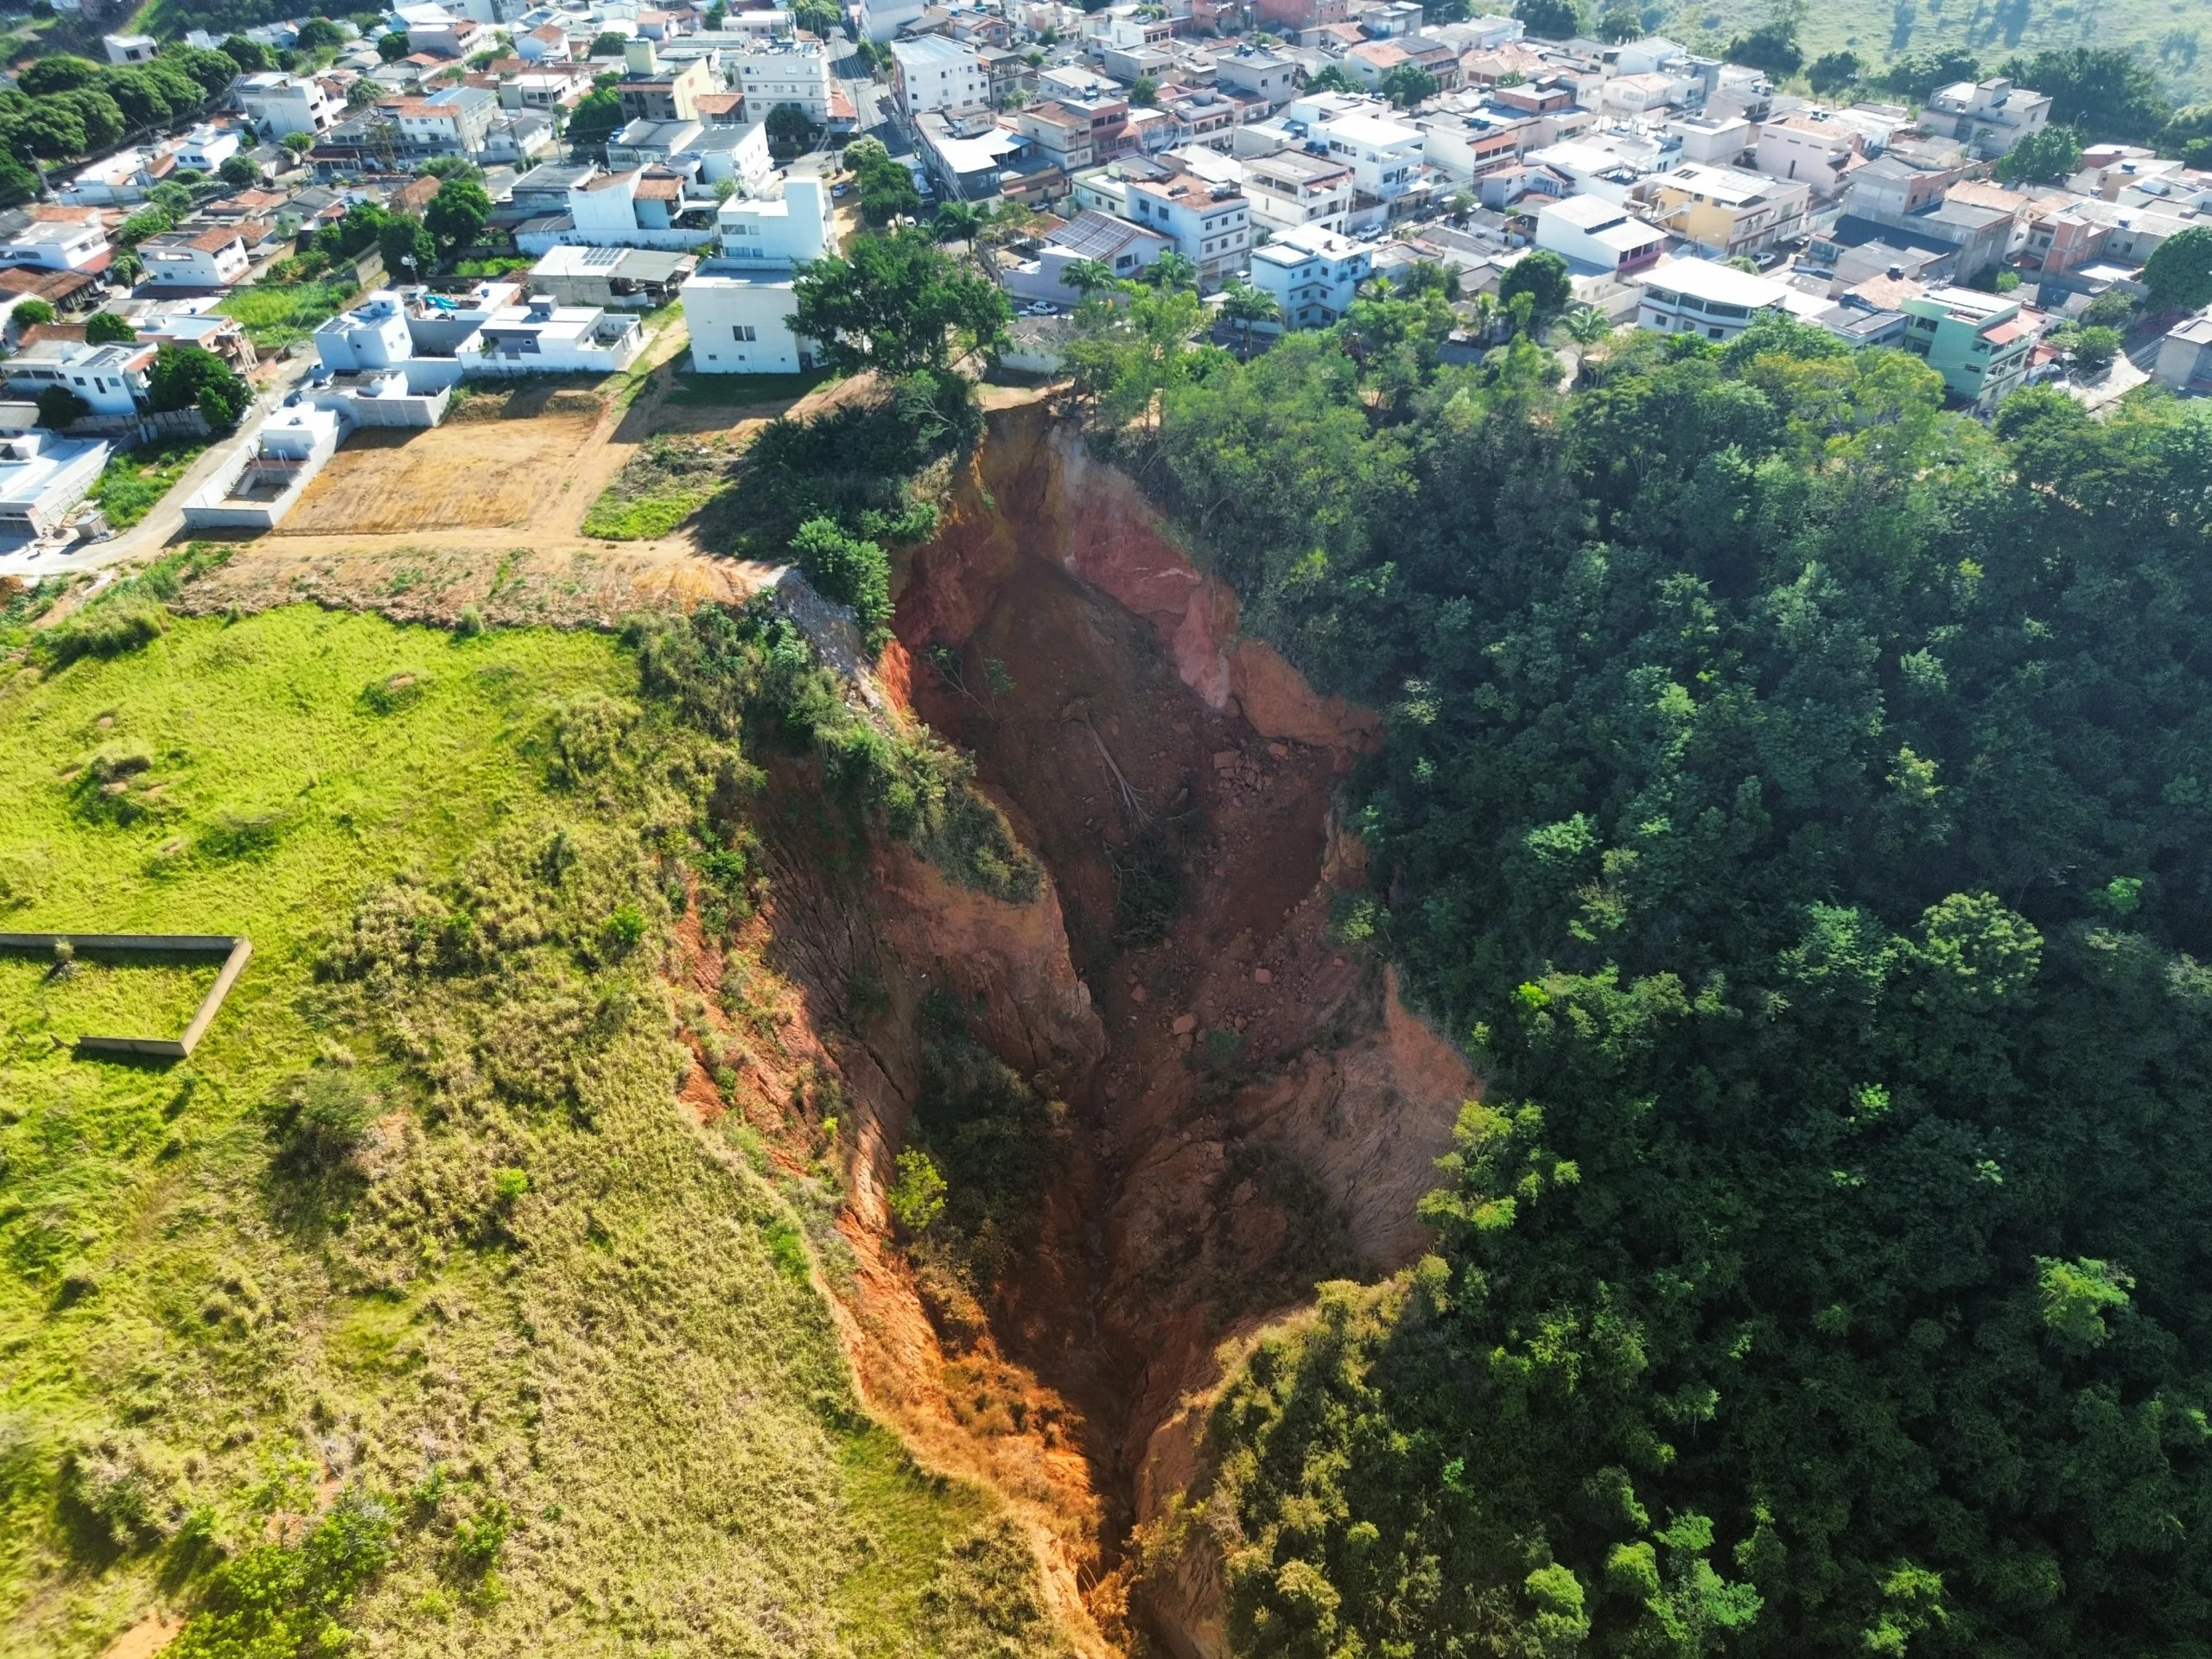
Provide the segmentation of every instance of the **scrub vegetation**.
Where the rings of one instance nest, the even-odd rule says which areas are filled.
[[[204,988],[196,966],[0,957],[0,1649],[90,1653],[162,1605],[189,1615],[170,1651],[193,1659],[330,1651],[917,1655],[1052,1652],[1029,1551],[981,1492],[925,1475],[857,1407],[796,1215],[749,1156],[680,1110],[673,1091],[687,1065],[658,970],[694,880],[742,869],[750,733],[801,731],[757,703],[810,668],[800,646],[731,616],[715,668],[783,653],[785,680],[675,674],[688,624],[615,639],[531,630],[450,636],[298,607],[231,622],[170,618],[155,582],[80,612],[65,650],[20,626],[51,594],[7,595],[15,665],[0,705],[0,926],[248,933],[256,956],[192,1060],[174,1068],[73,1058],[67,1040],[88,1024],[168,1022]],[[830,745],[866,811],[933,849],[1004,845],[946,808],[965,782],[857,740],[821,707],[803,730]]]

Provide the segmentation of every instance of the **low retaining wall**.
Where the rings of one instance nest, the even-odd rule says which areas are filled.
[[[207,1032],[252,952],[250,940],[243,936],[155,935],[43,932],[0,932],[0,949],[52,950],[64,943],[75,951],[224,952],[225,958],[220,972],[180,1039],[81,1034],[74,1046],[79,1052],[116,1052],[163,1058],[187,1058]]]

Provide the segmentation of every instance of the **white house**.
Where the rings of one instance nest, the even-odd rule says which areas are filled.
[[[111,452],[111,445],[102,440],[71,440],[36,429],[0,442],[0,531],[33,536],[46,534],[86,497],[98,480]]]
[[[319,359],[326,368],[340,374],[391,367],[413,357],[412,341],[400,298],[391,290],[382,290],[318,326],[312,335]]]
[[[1360,283],[1371,275],[1377,244],[1349,238],[1314,224],[1285,232],[1252,251],[1249,277],[1252,285],[1274,296],[1280,310],[1282,327],[1293,329],[1327,327],[1338,321],[1351,305]]]
[[[2017,87],[2002,77],[1980,82],[1963,81],[1937,89],[1922,108],[1922,122],[1933,134],[1954,138],[1985,158],[2005,155],[2024,138],[2040,131],[2048,124],[2053,100],[2047,95]]]
[[[1355,187],[1352,169],[1342,162],[1300,149],[1286,149],[1272,155],[1250,158],[1243,164],[1243,176],[1252,223],[1278,235],[1307,224],[1342,232],[1352,204]]]
[[[778,198],[733,199],[721,204],[716,217],[724,258],[765,264],[797,265],[840,251],[832,200],[818,178],[810,176],[787,177]]]
[[[499,308],[455,353],[463,378],[499,378],[539,373],[611,373],[627,368],[645,348],[642,326],[636,316],[607,312],[601,308],[559,306],[543,297],[532,297],[525,304]]]
[[[85,209],[77,219],[37,218],[0,242],[0,265],[29,265],[48,270],[79,270],[106,266],[109,242],[96,210]]]
[[[268,137],[279,139],[298,132],[320,137],[345,117],[345,99],[317,78],[271,72],[240,75],[232,87],[242,110]]]
[[[1421,179],[1424,137],[1420,130],[1408,124],[1359,111],[1329,122],[1315,130],[1314,137],[1325,143],[1329,155],[1351,168],[1356,190],[1364,197],[1387,203],[1406,195]]]
[[[154,287],[211,289],[228,286],[242,279],[251,268],[251,257],[241,232],[235,226],[218,226],[199,231],[178,231],[149,238],[137,249],[145,267],[145,282]]]
[[[703,263],[682,289],[695,371],[710,373],[793,373],[815,365],[816,347],[792,331],[794,266],[836,251],[836,233],[830,198],[818,177],[787,178],[780,200],[727,202],[721,212],[723,257]]]
[[[857,16],[863,38],[880,44],[889,41],[907,24],[919,20],[926,8],[926,0],[860,0]]]
[[[1755,149],[1756,171],[1778,180],[1806,182],[1823,198],[1840,193],[1845,176],[1858,162],[1863,151],[1863,136],[1856,128],[1815,109],[1785,115],[1762,124]]]
[[[1123,189],[1130,219],[1166,238],[1179,253],[1197,264],[1202,282],[1217,282],[1226,273],[1243,270],[1251,238],[1249,203],[1240,187],[1230,184],[1211,185],[1189,173],[1179,173],[1160,180],[1129,180]]]
[[[191,128],[177,143],[175,153],[176,167],[213,175],[218,172],[223,163],[245,148],[250,136],[234,126],[202,124]]]
[[[1787,313],[1792,290],[1783,283],[1712,261],[1682,258],[1664,260],[1644,274],[1637,318],[1637,327],[1662,333],[1693,334],[1712,340],[1725,341],[1742,334],[1757,316],[1765,313]]]
[[[1626,208],[1600,196],[1582,195],[1542,205],[1536,213],[1536,246],[1560,255],[1574,265],[1610,276],[1624,275],[1656,264],[1665,249],[1666,235],[1662,230],[1630,214]]]
[[[892,41],[893,80],[901,112],[910,120],[930,110],[957,111],[984,107],[990,103],[988,74],[976,48],[944,36],[932,35]]]
[[[143,344],[91,345],[80,340],[43,340],[35,342],[0,366],[8,391],[19,397],[35,399],[40,392],[57,385],[73,391],[89,405],[95,415],[107,416],[135,416],[147,390],[146,372],[155,359],[156,347]]]
[[[1078,303],[1081,295],[1064,279],[1069,267],[1084,260],[1103,265],[1116,279],[1135,278],[1171,245],[1165,237],[1115,215],[1088,209],[1046,233],[1040,253],[1035,261],[1001,262],[1001,283],[1011,297],[1069,306]]]
[[[159,54],[159,41],[153,37],[142,35],[106,35],[102,37],[102,44],[108,63],[118,66],[137,64],[150,61]]]

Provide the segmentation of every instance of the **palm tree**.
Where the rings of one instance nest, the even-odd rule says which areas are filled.
[[[1144,272],[1145,280],[1166,291],[1198,289],[1198,269],[1195,262],[1173,249],[1160,255]]]
[[[1559,329],[1580,346],[1586,359],[1592,355],[1592,349],[1611,338],[1615,326],[1611,319],[1597,307],[1584,305],[1568,311],[1559,321]]]
[[[1085,300],[1096,292],[1114,286],[1116,280],[1111,270],[1103,263],[1096,259],[1083,258],[1071,261],[1062,268],[1060,280],[1063,284],[1074,289]]]
[[[962,200],[950,200],[938,204],[931,228],[934,240],[941,244],[957,242],[975,243],[986,221],[983,214],[974,204]]]
[[[1240,278],[1225,288],[1223,313],[1241,326],[1246,355],[1250,353],[1252,329],[1256,323],[1281,321],[1281,308],[1274,296]]]

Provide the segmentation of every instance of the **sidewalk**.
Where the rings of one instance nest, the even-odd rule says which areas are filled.
[[[142,522],[105,541],[74,545],[63,553],[35,550],[26,546],[0,548],[0,575],[36,578],[105,569],[131,561],[153,557],[183,528],[182,504],[243,447],[255,441],[264,422],[306,374],[315,359],[306,357],[282,365],[256,398],[251,410],[232,435],[206,450]]]

